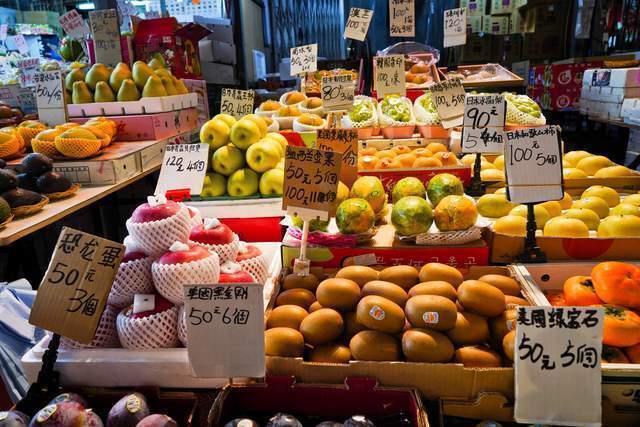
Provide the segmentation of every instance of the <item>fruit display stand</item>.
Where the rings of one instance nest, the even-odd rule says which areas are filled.
[[[459,78],[467,76],[477,75],[482,72],[484,68],[490,65],[496,70],[492,77],[488,74],[481,79],[480,76],[476,79],[463,78],[462,83],[465,88],[493,88],[520,87],[524,85],[524,79],[498,64],[479,64],[475,65],[462,65],[458,66],[456,71],[450,71],[445,67],[439,67],[438,70],[441,75],[441,80],[449,80],[455,78]]]
[[[197,107],[198,103],[198,98],[196,93],[190,93],[189,94],[144,98],[138,101],[116,102],[101,102],[81,104],[69,104],[67,107],[69,118],[84,117],[133,115],[150,114],[168,112],[184,109]]]

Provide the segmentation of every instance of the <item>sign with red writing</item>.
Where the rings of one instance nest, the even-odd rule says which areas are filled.
[[[89,27],[86,22],[76,9],[72,9],[72,10],[59,17],[59,22],[64,31],[70,36],[75,39],[82,40],[87,37],[90,33]]]

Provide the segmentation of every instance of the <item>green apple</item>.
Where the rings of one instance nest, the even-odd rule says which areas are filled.
[[[276,141],[281,145],[282,149],[286,152],[286,148],[288,144],[286,137],[281,134],[277,132],[271,132],[267,133],[266,138],[270,138]]]
[[[259,185],[259,178],[257,173],[252,170],[247,168],[243,168],[236,171],[227,179],[227,192],[230,196],[237,197],[242,197],[254,195],[258,191]]]
[[[213,119],[206,122],[202,127],[200,131],[200,139],[201,143],[209,144],[210,148],[211,149],[215,150],[229,143],[230,128],[222,119]]]
[[[267,137],[261,139],[258,143],[263,143],[272,145],[275,148],[279,154],[280,158],[284,158],[285,151],[282,147],[279,142],[267,136]]]
[[[260,179],[259,185],[259,189],[261,194],[267,196],[272,195],[277,196],[281,196],[283,192],[284,176],[284,170],[273,168],[275,169],[270,169],[263,173]]]
[[[205,175],[203,187],[200,197],[218,197],[224,195],[226,191],[226,178],[222,175],[218,173],[208,173]]]
[[[261,133],[260,129],[256,123],[248,119],[242,119],[231,125],[230,140],[237,148],[244,150],[248,149],[252,145],[259,141],[261,138]]]
[[[248,165],[255,171],[261,173],[276,167],[281,158],[278,150],[274,147],[273,143],[262,141],[250,146],[246,152],[246,160]]]
[[[214,153],[212,157],[213,170],[218,173],[227,177],[244,166],[244,159],[243,152],[233,145],[225,145],[225,146],[218,148]]]

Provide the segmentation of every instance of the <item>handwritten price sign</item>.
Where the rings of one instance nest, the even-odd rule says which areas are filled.
[[[64,87],[61,70],[55,70],[53,71],[39,72],[35,74],[34,79],[36,96],[36,100],[38,108],[39,119],[43,122],[52,127],[67,122],[67,114],[64,93]]]
[[[373,11],[368,9],[356,8],[351,8],[350,10],[343,37],[361,41],[364,41],[373,15]]]
[[[375,88],[378,96],[383,97],[388,94],[398,94],[404,96],[406,92],[405,65],[405,60],[403,55],[391,55],[387,56],[374,57],[374,64]]]
[[[201,193],[207,168],[208,154],[208,144],[170,144],[166,146],[164,157],[154,195],[160,194],[164,195],[167,191],[174,190],[189,190],[190,194],[196,195]]]
[[[224,88],[222,89],[221,106],[220,112],[232,115],[237,119],[240,119],[241,117],[252,113],[253,111],[255,92],[252,90],[243,90]]]
[[[322,77],[321,84],[321,94],[323,102],[323,107],[327,110],[333,111],[342,110],[347,110],[351,109],[353,105],[355,86],[355,82],[350,75],[338,75],[334,76],[330,76]]]
[[[104,64],[113,66],[122,61],[122,57],[120,41],[120,33],[118,16],[115,9],[108,9],[89,12],[90,26],[93,37],[96,61]]]
[[[465,92],[460,79],[454,79],[435,84],[430,88],[435,106],[442,123],[443,127],[448,129],[457,126],[463,125],[463,117],[465,106]]]
[[[63,227],[46,273],[40,285],[36,299],[30,314],[29,321],[32,325],[48,330],[77,341],[88,344],[92,341],[106,303],[107,298],[124,252],[124,245],[67,227]]]
[[[290,48],[290,75],[294,77],[300,74],[317,71],[317,44],[311,44]]]
[[[464,115],[462,137],[462,152],[467,153],[502,153],[504,148],[504,132],[505,114],[506,110],[504,97],[501,95],[471,95],[467,94],[465,100]]]
[[[86,22],[76,9],[72,9],[72,10],[59,17],[59,22],[64,31],[70,36],[75,39],[82,40],[87,37],[90,33],[89,27]]]
[[[415,7],[414,0],[389,0],[390,34],[391,37],[415,37]]]
[[[357,131],[354,129],[342,129],[332,128],[330,129],[319,129],[317,132],[317,138],[316,145],[318,149],[326,151],[332,151],[342,154],[340,173],[340,181],[349,187],[351,187],[353,183],[357,178]]]
[[[444,11],[444,41],[443,46],[448,47],[466,44],[466,8],[448,9]]]
[[[34,77],[38,70],[39,64],[39,58],[27,58],[15,61],[20,72],[20,83],[22,87],[30,87],[34,85]]]

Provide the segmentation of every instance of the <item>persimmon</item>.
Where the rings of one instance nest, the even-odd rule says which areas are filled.
[[[602,348],[602,362],[611,363],[630,363],[629,359],[621,349],[614,347],[603,345]]]
[[[546,294],[547,299],[552,306],[566,306],[567,304],[564,294],[560,292],[551,291]]]
[[[610,346],[619,347],[629,347],[640,343],[640,316],[632,311],[620,306],[606,304],[602,306],[604,310],[603,343]]]
[[[640,309],[640,268],[630,264],[619,262],[611,261],[599,263],[592,270],[591,277],[598,297],[607,304],[621,305],[636,309]]]
[[[573,276],[566,280],[563,286],[564,297],[567,305],[572,306],[586,306],[603,303],[596,293],[591,278],[587,276]]]

